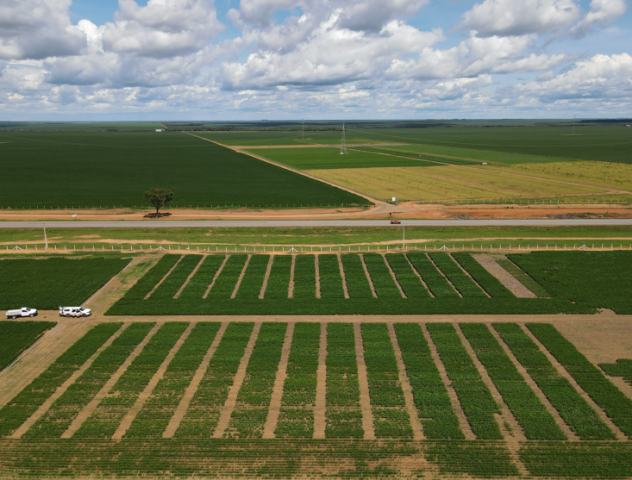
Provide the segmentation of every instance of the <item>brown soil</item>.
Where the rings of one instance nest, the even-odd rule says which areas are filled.
[[[320,281],[319,266],[319,259],[318,255],[314,255],[315,267],[315,274],[316,294],[316,298],[320,299],[321,297]]]
[[[417,409],[415,404],[411,386],[408,379],[405,366],[400,348],[397,339],[393,324],[387,324],[389,334],[393,348],[398,368],[399,381],[404,394],[406,410],[409,416],[413,433],[413,440],[424,440],[423,428],[419,418]]]
[[[293,254],[292,258],[290,274],[290,280],[288,286],[288,298],[293,298],[294,287],[295,285],[294,279],[296,260],[296,256],[294,255]]]
[[[247,366],[251,356],[262,324],[258,321],[255,325],[248,343],[245,349],[245,352],[241,359],[233,384],[230,389],[227,399],[224,406],[220,408],[220,417],[212,438],[222,438],[229,424],[231,416],[236,404],[237,396],[245,377]]]
[[[500,265],[496,261],[494,257],[490,255],[475,254],[473,256],[489,273],[495,277],[509,290],[518,298],[536,298],[538,297]]]
[[[274,257],[270,256],[263,282],[261,290],[260,289],[259,299],[263,299],[266,291],[272,267]]]
[[[339,269],[342,280],[342,285],[344,293],[344,298],[349,299],[350,297],[348,291],[345,274],[344,269],[342,262],[341,255],[337,254]]]
[[[375,440],[374,422],[370,399],[367,372],[364,356],[364,350],[360,323],[354,323],[355,345],[358,377],[360,404],[362,415],[362,422],[365,440]]]
[[[316,395],[314,409],[314,430],[313,439],[325,439],[326,421],[326,367],[327,345],[327,322],[321,322],[321,330],[319,350],[319,364],[317,372],[317,382]]]
[[[177,430],[188,409],[191,402],[204,376],[210,362],[228,326],[228,322],[223,322],[220,327],[212,343],[195,373],[180,402],[163,435],[163,438],[172,438]]]
[[[574,379],[545,347],[539,341],[530,331],[528,328],[523,328],[526,333],[544,354],[562,377],[566,378],[569,382],[598,415],[603,422],[611,429],[619,441],[623,441],[627,440],[625,435],[621,431],[610,419],[607,415],[578,384]]]
[[[557,425],[568,438],[571,441],[578,441],[579,439],[561,417],[558,412],[553,406],[528,373],[527,369],[523,367],[495,329],[489,323],[488,325],[489,329],[503,349],[505,353],[510,359],[522,377],[555,420]]]
[[[464,434],[466,440],[475,440],[476,438],[468,422],[457,395],[447,375],[447,372],[424,322],[420,325],[426,341],[428,343],[432,358],[438,370],[444,385],[446,386],[452,407],[459,421],[459,425],[461,430]]]
[[[249,264],[252,257],[252,255],[248,255],[248,256],[239,277],[237,281],[234,289],[230,298],[233,299],[235,298],[239,289],[241,283],[244,277]]]
[[[139,345],[133,351],[125,361],[118,369],[108,380],[102,388],[90,402],[86,405],[72,422],[68,429],[62,434],[61,438],[67,439],[71,437],[92,414],[99,405],[101,401],[107,397],[111,390],[133,361],[140,353],[161,326],[160,324],[156,324]]]
[[[377,294],[371,277],[368,271],[365,260],[363,255],[359,255],[360,257],[362,266],[366,277],[370,286],[371,292],[374,298],[377,298]]]
[[[267,439],[275,438],[275,433],[281,406],[281,401],[283,393],[283,389],[286,377],[287,368],[295,324],[294,322],[289,322],[287,328],[278,369],[274,385],[269,408],[268,415],[264,428],[262,438]]]

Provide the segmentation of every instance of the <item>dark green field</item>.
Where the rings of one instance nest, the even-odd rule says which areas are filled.
[[[278,206],[368,204],[367,200],[336,188],[277,167],[189,135],[170,133],[10,133],[0,134],[0,155],[3,171],[3,186],[0,190],[0,207],[5,208],[109,207],[116,206],[130,207],[142,205],[144,191],[156,187],[172,189],[175,193],[173,206]]]
[[[55,326],[54,322],[40,322],[0,321],[0,372],[14,361],[19,355],[23,351],[28,348],[47,330]]]

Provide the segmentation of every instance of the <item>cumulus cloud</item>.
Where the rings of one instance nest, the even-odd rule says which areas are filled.
[[[459,27],[463,29],[469,29],[477,31],[480,36],[507,35],[522,35],[534,33],[544,33],[570,26],[579,18],[581,11],[580,7],[571,0],[486,0],[482,3],[477,4],[469,11],[463,15],[463,20]],[[608,2],[613,0],[601,0]]]
[[[212,0],[150,0],[145,7],[141,7],[133,0],[119,0],[119,10],[115,16],[115,23],[107,23],[102,33],[103,48],[110,51],[144,57],[165,58],[193,53],[200,50],[211,39],[226,27],[218,21]]]
[[[624,0],[592,0],[590,6],[590,10],[580,22],[571,29],[570,33],[576,37],[582,37],[594,29],[596,25],[606,27],[611,24],[626,12],[627,6]]]
[[[0,58],[11,59],[41,59],[52,56],[65,56],[77,54],[86,44],[86,38],[83,32],[71,23],[67,12],[72,0],[1,0],[0,5]]]

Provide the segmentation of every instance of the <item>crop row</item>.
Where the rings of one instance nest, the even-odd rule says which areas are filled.
[[[184,255],[174,269],[169,274],[165,279],[153,292],[150,297],[153,300],[167,300],[172,299],[184,284],[191,273],[199,263],[202,258],[202,255]]]
[[[226,257],[223,255],[209,255],[204,258],[203,262],[198,269],[195,275],[190,279],[188,284],[186,285],[178,298],[182,302],[201,302],[219,269],[223,263]]]
[[[59,438],[69,427],[83,409],[103,387],[110,378],[148,334],[155,325],[154,323],[134,323],[124,330],[119,337],[95,359],[91,366],[57,399],[46,413],[30,429],[24,436],[28,438]]]
[[[447,253],[438,252],[429,253],[435,264],[446,276],[455,288],[460,292],[463,297],[482,297],[486,296],[485,294],[471,278],[464,273],[461,269]]]
[[[485,368],[494,384],[507,405],[520,425],[527,439],[532,440],[563,440],[567,438],[556,423],[554,419],[527,383],[486,325],[482,324],[460,324],[460,328],[472,347],[481,363]]]
[[[294,280],[293,298],[301,300],[316,300],[316,275],[315,264],[316,260],[314,255],[303,255],[295,257]]]
[[[75,434],[79,438],[111,438],[117,430],[124,416],[133,406],[140,395],[187,327],[187,323],[175,323],[171,322],[165,324],[154,334],[138,356],[131,363],[107,394],[101,401],[89,418],[85,420]]]
[[[174,414],[203,359],[217,334],[220,324],[215,322],[201,322],[197,323],[169,364],[163,376],[158,383],[126,433],[126,438],[160,438],[167,428]]]
[[[253,255],[248,263],[248,265],[238,290],[236,294],[236,298],[245,299],[258,299],[264,282],[265,276],[270,259],[270,255]]]
[[[368,280],[363,267],[361,257],[357,254],[342,254],[341,256],[346,284],[350,298],[372,298],[373,296]]]
[[[313,407],[315,403],[317,383],[317,372],[319,364],[320,327],[319,323],[297,323],[295,326],[291,349],[287,367],[280,412],[275,433],[277,438],[313,438],[314,418]]]
[[[597,414],[575,389],[568,380],[560,375],[545,355],[519,325],[512,323],[496,323],[492,325],[512,352],[554,407],[571,430],[582,440],[601,440],[614,438],[612,432],[601,420]]]
[[[407,258],[404,254],[387,254],[385,257],[389,264],[407,298],[430,298],[430,294],[421,281],[418,275],[415,274]]]
[[[277,256],[273,258],[273,262],[266,288],[263,296],[268,299],[287,299],[288,297],[292,263],[293,257],[287,256]]]
[[[395,283],[386,263],[384,256],[377,254],[365,254],[364,259],[378,298],[396,298],[401,299],[402,297],[401,293]]]
[[[412,430],[409,416],[405,408],[404,394],[400,383],[397,363],[386,324],[362,324],[361,329],[369,390],[370,402],[373,409],[375,433],[377,438],[387,437],[412,438]]]
[[[327,327],[326,390],[326,438],[347,438],[351,437],[362,438],[364,434],[362,426],[362,414],[359,408],[359,393],[358,370],[356,358],[354,329],[352,324],[330,323]]]
[[[603,363],[598,365],[607,375],[616,377],[621,376],[628,383],[632,386],[632,360],[628,359],[617,359],[616,363],[611,364],[607,364]]]
[[[181,257],[174,255],[164,255],[155,265],[128,290],[120,302],[125,303],[143,300],[165,276],[178,261]]]
[[[602,408],[614,424],[618,426],[625,435],[632,439],[632,400],[624,394],[604,376],[604,374],[581,353],[550,324],[526,324],[529,329],[575,380],[579,385],[595,402],[598,406]]]
[[[344,298],[344,293],[342,279],[340,272],[339,260],[337,255],[321,255],[317,258],[319,269],[319,274],[321,297],[322,299]]]
[[[494,276],[490,273],[468,253],[457,253],[452,254],[456,260],[489,295],[494,298],[503,297],[514,298],[514,295]]]
[[[435,297],[458,297],[457,293],[454,289],[432,263],[426,254],[419,252],[412,252],[407,254],[409,259],[428,287]]]
[[[234,382],[234,378],[238,370],[240,362],[253,330],[254,323],[239,323],[229,324],[210,362],[186,413],[176,433],[179,438],[186,437],[209,438],[215,430],[220,414],[220,408],[225,404],[230,388]]]
[[[409,382],[411,386],[414,400],[425,436],[431,439],[465,439],[464,435],[459,426],[458,418],[453,410],[448,392],[437,367],[432,357],[430,349],[419,324],[397,323],[394,326]]]
[[[57,309],[59,305],[80,305],[129,263],[130,258],[116,258],[95,256],[87,258],[7,259],[0,263],[0,309],[11,309],[26,306],[39,309]]]
[[[236,255],[230,255],[207,297],[207,300],[230,299],[248,258],[248,256],[244,254],[240,254]]]
[[[508,272],[528,289],[538,297],[545,298],[550,296],[548,292],[542,286],[523,270],[514,263],[509,258],[503,257],[496,259],[496,262],[504,269]]]
[[[76,342],[51,365],[0,410],[0,436],[10,435],[16,430],[67,380],[121,327],[122,323],[104,323],[92,328],[80,339]]]
[[[226,438],[261,438],[268,414],[270,402],[282,352],[287,323],[264,323],[261,328],[246,370],[244,380],[238,393],[236,406],[232,413],[230,422],[224,436]]]
[[[54,322],[12,322],[4,321],[0,323],[0,372],[11,364],[22,352],[28,348],[47,330],[55,326]]]
[[[473,432],[478,439],[502,439],[498,424],[497,424],[493,415],[501,413],[499,405],[495,401],[473,362],[462,343],[453,325],[446,323],[428,323],[427,327],[453,387],[456,393]]]

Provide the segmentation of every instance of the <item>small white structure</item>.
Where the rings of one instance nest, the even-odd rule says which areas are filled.
[[[487,165],[487,162],[482,162],[482,165]]]
[[[396,197],[392,197],[392,200],[390,200],[394,203],[398,202],[397,201]]]
[[[164,129],[156,129],[156,132],[164,132]]]

